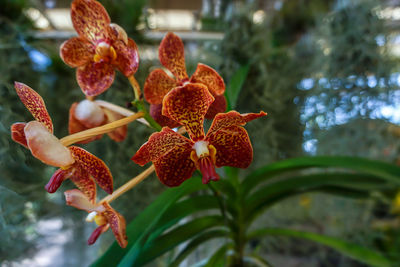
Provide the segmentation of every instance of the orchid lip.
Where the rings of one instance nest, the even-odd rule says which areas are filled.
[[[203,176],[202,179],[202,183],[205,184],[209,183],[212,179],[212,181],[217,181],[219,180],[219,176],[216,172],[215,170],[215,166],[211,158],[212,157],[207,156],[205,157],[199,158],[198,163],[199,169]]]

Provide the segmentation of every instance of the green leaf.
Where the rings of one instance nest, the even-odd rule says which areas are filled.
[[[302,157],[290,159],[267,165],[258,169],[246,177],[242,183],[242,190],[245,195],[256,187],[261,183],[280,174],[297,170],[308,168],[338,168],[355,171],[379,177],[388,181],[400,184],[400,167],[395,165],[379,161],[353,157],[329,156],[319,156],[315,157]]]
[[[268,207],[274,203],[285,198],[301,193],[311,191],[315,191],[319,189],[326,190],[332,186],[335,188],[340,187],[350,189],[362,188],[363,186],[367,186],[368,190],[381,186],[383,182],[375,177],[363,174],[335,173],[327,173],[323,172],[314,174],[291,177],[287,179],[270,183],[262,187],[253,193],[247,196],[246,201],[245,217],[249,223],[251,222]]]
[[[344,241],[340,239],[303,231],[298,231],[289,229],[275,228],[266,228],[262,229],[256,230],[249,234],[248,239],[258,238],[267,235],[277,235],[293,237],[297,238],[301,238],[309,240],[325,245],[334,249],[341,253],[361,262],[368,264],[372,266],[381,267],[388,267],[393,266],[391,262],[386,258],[382,255],[375,251],[355,244]]]
[[[207,195],[202,195],[200,196],[193,196],[189,198],[185,199],[170,206],[169,208],[160,219],[157,224],[154,228],[157,229],[161,229],[163,231],[173,226],[177,223],[183,218],[189,215],[192,215],[196,213],[201,211],[208,210],[219,209],[219,205],[218,201],[215,196]],[[149,237],[149,240],[154,239],[151,237]]]
[[[226,90],[226,94],[228,102],[228,105],[229,109],[233,109],[236,107],[236,103],[242,87],[244,83],[246,80],[249,70],[250,65],[246,63],[246,65],[240,67],[233,75],[228,85]]]
[[[128,254],[125,261],[125,257],[122,262],[124,266],[140,266],[145,264],[153,260],[159,256],[188,240],[195,237],[203,231],[210,229],[214,227],[221,227],[224,223],[224,219],[220,216],[207,216],[196,219],[175,228],[163,235],[159,237],[152,242],[146,244],[145,247],[135,261],[130,261]]]
[[[150,233],[158,221],[169,207],[182,197],[196,191],[207,188],[201,183],[200,177],[194,177],[184,182],[181,186],[174,188],[169,188],[163,193],[131,222],[127,227],[128,245],[125,249],[120,248],[115,241],[111,246],[97,261],[92,264],[92,266],[115,266],[128,252],[130,256],[134,256],[132,248],[140,247],[140,245]]]
[[[227,252],[232,246],[233,245],[229,243],[220,247],[209,259],[205,265],[202,266],[205,267],[223,266],[227,266],[227,259],[226,254],[227,256]]]
[[[228,232],[225,230],[218,229],[220,230],[213,230],[201,233],[201,234],[192,239],[188,245],[186,245],[184,249],[179,253],[172,263],[169,264],[169,267],[178,267],[181,262],[189,255],[200,245],[212,239],[224,237],[228,236]]]

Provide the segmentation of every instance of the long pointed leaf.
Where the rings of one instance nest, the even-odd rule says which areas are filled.
[[[393,266],[391,262],[386,258],[382,255],[375,251],[361,246],[356,244],[350,243],[337,238],[331,237],[326,236],[313,233],[288,229],[276,228],[266,228],[264,229],[256,230],[249,234],[249,239],[258,238],[262,236],[275,235],[286,236],[290,237],[301,238],[309,240],[325,245],[334,249],[341,253],[361,262],[363,262],[372,266],[381,267],[388,267]]]
[[[227,258],[226,256],[228,251],[232,246],[233,245],[229,243],[220,247],[209,259],[205,265],[202,266],[205,267],[223,266],[227,266]]]
[[[258,169],[249,175],[243,180],[242,185],[243,194],[245,195],[250,191],[255,189],[261,183],[270,178],[275,177],[279,174],[296,170],[308,168],[339,168],[356,171],[367,174],[376,176],[400,185],[400,167],[395,165],[383,162],[361,158],[349,157],[325,156],[318,156],[316,157],[303,157],[290,159],[270,164]]]
[[[125,266],[140,266],[149,262],[153,260],[167,251],[192,238],[195,237],[203,231],[210,229],[217,226],[219,227],[223,225],[224,221],[223,217],[219,216],[205,216],[191,221],[175,228],[167,233],[161,236],[152,242],[146,244],[146,246],[141,253],[137,260],[132,262],[129,257],[124,258],[121,263]]]
[[[185,247],[176,257],[173,262],[169,264],[169,267],[178,267],[181,262],[189,255],[200,245],[212,239],[224,237],[228,236],[228,232],[224,230],[218,229],[220,230],[213,230],[205,232],[202,233],[195,238],[188,244]]]
[[[246,199],[246,204],[245,217],[249,223],[250,223],[269,206],[277,201],[295,195],[293,194],[303,193],[309,191],[314,191],[318,189],[326,190],[328,186],[340,187],[352,189],[360,187],[366,184],[373,188],[382,185],[383,182],[379,181],[376,177],[361,174],[325,173],[319,173],[315,174],[291,177],[290,179],[275,182],[268,184],[251,194]]]

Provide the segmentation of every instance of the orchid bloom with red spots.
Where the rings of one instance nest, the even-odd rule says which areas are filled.
[[[115,74],[114,67],[120,71],[127,77],[133,75],[137,70],[139,62],[138,50],[136,44],[132,39],[128,38],[126,33],[120,26],[111,23],[109,15],[103,6],[98,2],[94,0],[73,0],[71,7],[71,19],[78,36],[70,39],[63,43],[60,48],[60,55],[63,61],[71,67],[76,67],[77,71],[76,75],[78,83],[85,95],[90,96],[95,96],[100,94],[109,88],[114,80]]]
[[[196,168],[203,174],[202,182],[206,184],[211,180],[217,181],[219,177],[214,167],[228,166],[242,168],[247,168],[252,161],[253,151],[247,132],[243,127],[247,122],[266,115],[266,112],[243,114],[233,111],[226,113],[220,113],[216,115],[206,136],[203,127],[204,117],[214,98],[205,85],[194,83],[189,83],[183,86],[175,88],[166,95],[163,101],[162,114],[178,122],[184,126],[189,135],[189,139],[175,132],[168,127],[164,127],[161,132],[152,134],[149,139],[137,152],[132,158],[134,162],[142,166],[150,161],[154,164],[157,175],[162,183],[168,186],[177,186],[187,179],[191,177]]]
[[[225,86],[223,79],[214,69],[206,65],[199,63],[196,70],[193,75],[189,78],[186,71],[184,53],[184,46],[182,41],[178,36],[173,33],[169,32],[162,41],[159,48],[159,57],[161,64],[171,72],[175,77],[175,79],[171,77],[161,69],[156,69],[150,73],[145,82],[143,90],[145,98],[150,104],[150,115],[162,126],[176,127],[180,124],[161,114],[163,99],[168,92],[174,88],[189,83],[199,83],[206,86],[215,99],[205,116],[208,120],[214,118],[217,113],[225,112],[226,108],[226,100],[224,96]]]
[[[119,245],[123,248],[127,247],[126,225],[124,217],[119,213],[112,208],[107,202],[99,203],[94,204],[84,193],[77,189],[72,189],[64,192],[67,204],[76,208],[87,211],[89,214],[87,220],[89,222],[94,220],[98,226],[92,233],[88,240],[88,245],[91,245],[95,243],[99,236],[110,228],[112,231]]]
[[[125,117],[124,116],[106,108],[99,105],[94,101],[86,99],[78,103],[76,102],[71,105],[69,112],[69,134],[73,134],[79,132],[95,127],[96,127],[116,121]],[[111,132],[107,133],[110,138],[115,141],[118,142],[125,140],[127,133],[127,126],[125,125],[118,128]],[[82,144],[91,142],[98,139],[102,137],[102,135],[98,135],[84,141],[78,142]]]
[[[95,156],[83,149],[75,146],[68,147],[64,146],[58,138],[53,135],[53,126],[51,118],[47,111],[45,104],[41,96],[31,88],[24,84],[16,82],[15,85],[16,92],[23,103],[36,120],[26,123],[22,122],[14,123],[11,127],[11,132],[13,140],[29,149],[34,157],[51,166],[60,167],[53,175],[45,188],[50,193],[54,193],[60,186],[64,180],[70,178],[75,184],[79,188],[86,194],[91,201],[95,201],[96,191],[95,181],[104,190],[110,194],[113,192],[113,179],[110,171],[104,162]]]

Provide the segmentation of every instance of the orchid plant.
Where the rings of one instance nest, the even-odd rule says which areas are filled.
[[[68,178],[78,187],[64,192],[67,205],[89,212],[86,221],[96,223],[97,227],[88,239],[88,245],[94,244],[101,234],[111,228],[119,247],[114,246],[94,265],[103,266],[114,266],[119,260],[122,265],[141,266],[184,242],[191,240],[170,265],[177,266],[196,247],[209,239],[222,237],[229,241],[210,258],[207,266],[222,266],[228,264],[223,259],[230,255],[229,265],[242,266],[246,257],[261,261],[251,255],[245,256],[246,244],[257,237],[268,234],[302,237],[325,244],[363,262],[360,252],[370,252],[333,239],[326,239],[322,236],[269,228],[248,232],[252,223],[262,211],[280,199],[309,190],[326,190],[337,192],[338,188],[359,196],[365,196],[370,188],[357,190],[353,186],[368,183],[373,189],[395,180],[400,169],[361,160],[353,164],[346,159],[336,159],[336,165],[326,159],[289,161],[261,168],[243,179],[239,179],[237,168],[248,168],[253,160],[253,150],[249,136],[244,127],[248,122],[267,116],[265,112],[241,114],[233,110],[226,112],[225,82],[215,69],[201,63],[190,78],[186,71],[183,41],[173,33],[167,33],[159,47],[159,59],[165,69],[158,68],[151,72],[144,83],[143,93],[147,103],[143,101],[140,87],[134,76],[139,66],[139,54],[135,43],[120,26],[112,23],[104,7],[96,0],[73,0],[71,7],[71,18],[78,37],[74,37],[61,44],[60,55],[65,64],[76,69],[77,82],[85,96],[83,100],[72,104],[69,113],[69,135],[60,139],[53,134],[53,124],[42,97],[30,87],[20,82],[15,82],[15,90],[22,102],[34,117],[34,121],[14,123],[11,127],[11,136],[14,141],[29,149],[33,156],[46,164],[57,168],[45,188],[50,193],[55,193]],[[127,134],[127,125],[135,120],[144,123],[155,131],[132,157],[133,162],[143,166],[151,161],[152,165],[114,191],[112,173],[102,160],[75,144],[94,142],[107,133],[113,141],[122,142]],[[155,171],[161,183],[171,188],[127,226],[124,217],[111,207],[110,203],[151,175]],[[133,90],[132,106],[136,108],[136,112],[96,98],[112,86],[116,68],[129,80]],[[178,221],[199,210],[220,210],[220,215],[206,215],[170,230]],[[363,261],[378,266],[388,266],[388,260],[372,251],[369,259]],[[337,167],[342,173],[310,172],[310,167]],[[97,184],[108,194],[104,199],[97,200]],[[205,134],[204,125],[205,118],[213,121]],[[195,191],[205,191],[203,195],[185,198]],[[282,174],[287,177],[286,181],[272,180]],[[306,170],[303,174],[293,174],[293,170]],[[203,178],[194,174],[197,168]],[[357,180],[349,183],[349,176]],[[128,237],[132,239],[133,243],[128,243]]]
[[[19,82],[15,83],[16,93],[36,120],[26,123],[16,123],[11,126],[12,139],[29,149],[34,157],[49,165],[58,167],[45,188],[50,193],[55,193],[65,179],[70,179],[79,189],[67,190],[65,194],[67,204],[88,212],[88,221],[95,221],[98,226],[88,240],[88,244],[93,244],[102,233],[111,228],[119,245],[126,248],[125,219],[108,204],[148,176],[155,170],[161,182],[168,186],[178,186],[185,180],[191,177],[196,168],[203,173],[203,183],[220,179],[214,167],[229,166],[247,168],[252,160],[252,147],[247,133],[242,126],[252,120],[266,115],[265,113],[241,115],[234,111],[224,113],[227,104],[224,97],[225,85],[223,79],[214,69],[203,64],[199,64],[197,70],[189,80],[185,67],[183,42],[176,34],[168,33],[161,43],[159,51],[161,63],[174,75],[174,79],[160,69],[153,71],[146,80],[144,92],[147,101],[151,104],[149,113],[142,99],[141,90],[134,76],[139,66],[139,58],[137,46],[121,27],[112,23],[104,7],[96,0],[73,0],[71,7],[71,19],[78,36],[65,41],[60,48],[60,56],[66,64],[77,69],[76,74],[77,83],[86,97],[83,101],[72,103],[69,114],[69,136],[59,139],[53,135],[53,125],[43,99],[30,87]],[[106,133],[115,141],[123,141],[127,134],[127,124],[139,120],[157,130],[162,128],[156,121],[166,126],[159,132],[153,134],[132,159],[141,166],[152,160],[154,165],[115,191],[113,191],[113,178],[108,167],[102,160],[81,148],[72,144],[93,142]],[[139,109],[137,113],[122,107],[95,98],[112,86],[115,74],[114,69],[118,69],[132,84],[135,99],[131,102]],[[203,127],[204,117],[215,118],[209,133],[205,137]],[[109,196],[100,201],[96,200],[96,184],[100,186]],[[179,134],[167,126],[182,126]],[[159,120],[160,115],[170,122],[165,124]],[[189,135],[190,139],[180,134],[186,131]]]

